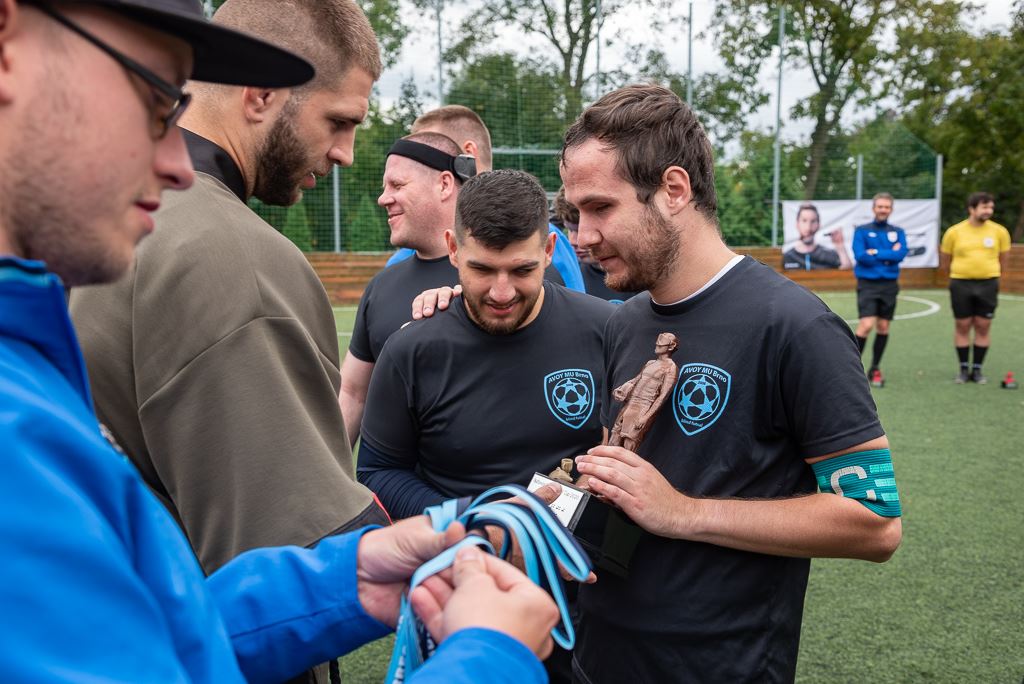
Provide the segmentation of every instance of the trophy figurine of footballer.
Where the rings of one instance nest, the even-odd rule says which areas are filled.
[[[571,475],[573,467],[573,459],[562,459],[561,466],[546,476],[536,473],[528,488],[532,491],[552,481],[562,484],[562,493],[550,507],[562,523],[570,529],[598,567],[623,577],[627,576],[629,561],[643,531],[617,508],[593,495],[586,486],[586,475],[573,482]],[[613,398],[623,403],[608,438],[607,445],[623,447],[635,453],[669,395],[676,380],[677,367],[670,357],[677,347],[677,337],[670,333],[660,333],[657,338],[655,348],[656,358],[646,363],[638,375],[612,391]]]

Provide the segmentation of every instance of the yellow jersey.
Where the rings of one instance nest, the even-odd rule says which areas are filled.
[[[1011,239],[1008,230],[1003,226],[990,220],[979,226],[972,226],[968,219],[950,227],[942,237],[941,246],[942,253],[951,255],[950,277],[956,279],[984,279],[995,278],[1001,276],[999,255],[1011,249]]]

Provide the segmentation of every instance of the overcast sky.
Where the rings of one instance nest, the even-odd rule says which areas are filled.
[[[397,95],[401,81],[413,76],[428,107],[437,104],[437,41],[436,24],[433,14],[422,15],[410,10],[406,14],[406,20],[414,29],[407,40],[400,63],[383,75],[378,87],[383,101],[389,104]],[[700,34],[705,33],[709,25],[714,5],[710,0],[695,0],[693,4],[694,37],[693,54],[693,69],[695,77],[709,71],[720,71],[724,68],[711,41]],[[783,113],[783,136],[788,139],[807,139],[811,129],[811,121],[787,121],[786,113],[790,107],[814,90],[810,74],[793,70],[785,72],[782,97]],[[981,0],[978,4],[983,8],[978,20],[972,28],[1009,26],[1014,0]],[[660,35],[661,47],[666,52],[672,68],[680,73],[687,70],[687,36],[685,27],[670,28],[679,35]],[[775,117],[775,95],[777,72],[774,64],[762,71],[762,84],[772,95],[771,103],[757,112],[750,122],[750,126],[768,130],[773,129]],[[626,10],[614,19],[616,26],[622,27],[636,39],[644,32],[650,33],[649,20],[639,13]],[[502,40],[494,47],[523,53],[533,49],[549,54],[551,49],[541,42],[530,44],[518,36]],[[466,12],[466,3],[446,7],[443,17],[443,40],[448,42],[460,17]],[[622,62],[624,55],[614,46],[602,49],[601,62],[604,69],[613,68]],[[678,0],[679,12],[688,12],[688,1]],[[593,51],[591,51],[589,72],[595,68]]]

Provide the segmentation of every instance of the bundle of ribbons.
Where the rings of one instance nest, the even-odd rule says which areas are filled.
[[[451,566],[459,549],[467,545],[475,545],[506,560],[511,553],[514,539],[521,552],[525,572],[532,581],[549,592],[560,611],[561,619],[552,630],[552,639],[563,648],[571,649],[575,641],[575,634],[569,612],[559,565],[575,580],[584,581],[592,570],[591,561],[570,533],[541,500],[518,485],[503,485],[489,489],[472,501],[460,516],[456,499],[425,510],[436,532],[444,531],[455,521],[462,523],[469,534],[460,542],[421,566],[411,577],[410,592],[427,578]],[[385,684],[401,684],[433,654],[436,646],[423,624],[415,614],[406,594],[402,601],[396,632],[395,646]],[[496,526],[504,531],[501,548],[495,551],[484,529],[489,526]],[[507,501],[508,497],[516,497],[516,502]]]

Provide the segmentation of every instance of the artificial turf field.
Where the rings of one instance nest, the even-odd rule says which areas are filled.
[[[902,292],[882,366],[887,386],[872,391],[890,440],[903,509],[903,545],[887,564],[842,560],[813,561],[804,615],[797,680],[801,682],[956,682],[1021,684],[1024,676],[1024,390],[1001,390],[999,381],[1008,369],[1024,377],[1024,295],[1002,295],[993,328],[992,347],[984,363],[989,385],[955,385],[952,380],[957,368],[948,295],[944,289]],[[391,647],[390,638],[365,647],[342,660],[342,673],[346,682],[383,682]],[[820,293],[827,304],[849,322],[856,319],[855,293]],[[355,309],[335,310],[342,350],[346,349]]]

